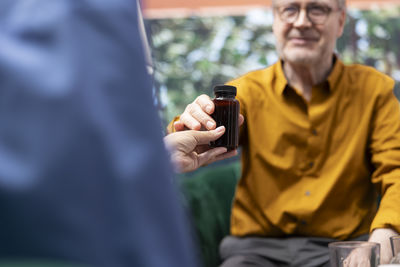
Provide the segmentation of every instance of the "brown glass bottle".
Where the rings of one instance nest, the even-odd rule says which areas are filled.
[[[239,126],[238,124],[240,107],[239,103],[235,98],[237,92],[236,87],[232,86],[224,85],[214,86],[215,99],[214,97],[213,101],[215,106],[215,110],[211,116],[215,121],[217,127],[221,126],[225,126],[225,132],[220,138],[215,141],[210,143],[210,147],[226,147],[228,151],[232,150],[237,149],[239,141]]]

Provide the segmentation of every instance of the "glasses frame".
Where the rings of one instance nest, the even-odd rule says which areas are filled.
[[[275,6],[274,9],[276,10],[280,20],[286,23],[291,24],[295,23],[298,19],[302,10],[304,9],[305,10],[307,19],[314,25],[324,25],[328,19],[331,14],[335,12],[341,11],[344,9],[340,8],[333,8],[326,5],[320,5],[312,4],[308,5],[305,7],[300,7],[299,5],[291,4],[286,4],[288,5]],[[310,17],[310,9],[314,7],[319,6],[325,8],[326,10],[326,15],[323,21],[321,22],[316,23],[312,17]],[[282,16],[283,11],[279,9],[290,7],[297,8],[297,14],[291,19],[284,19]]]

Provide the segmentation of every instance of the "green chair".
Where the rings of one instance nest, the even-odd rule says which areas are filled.
[[[183,192],[184,202],[191,215],[192,222],[199,249],[201,254],[200,257],[205,267],[217,267],[221,263],[218,250],[219,244],[224,236],[229,234],[230,219],[231,207],[236,185],[240,177],[240,164],[238,160],[232,163],[207,167],[197,172],[193,175],[189,177],[185,176],[179,178],[182,194]]]

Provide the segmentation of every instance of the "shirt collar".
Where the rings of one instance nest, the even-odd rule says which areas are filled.
[[[334,65],[331,72],[328,76],[327,80],[329,85],[329,89],[332,91],[336,88],[342,74],[344,67],[344,65],[342,61],[335,55],[334,56]]]
[[[288,85],[288,84],[287,80],[283,71],[283,62],[284,61],[280,60],[276,63],[275,68],[276,86],[277,93],[279,94],[283,94],[283,93]]]
[[[344,66],[342,61],[335,55],[334,54],[333,59],[334,64],[331,73],[327,76],[327,81],[329,85],[329,90],[332,91],[335,89],[338,82],[342,73]],[[283,71],[283,62],[284,61],[280,60],[276,63],[275,67],[276,87],[276,89],[278,94],[283,94],[284,90],[289,87],[288,84],[287,80]]]

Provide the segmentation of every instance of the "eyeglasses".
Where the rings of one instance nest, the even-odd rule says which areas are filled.
[[[338,9],[335,10],[325,5],[315,4],[310,4],[305,7],[307,17],[310,22],[314,24],[319,25],[324,24],[327,20],[331,12],[342,10]],[[291,24],[295,22],[298,18],[300,13],[301,7],[296,4],[289,4],[285,5],[276,7],[278,14],[280,19],[285,22]]]

